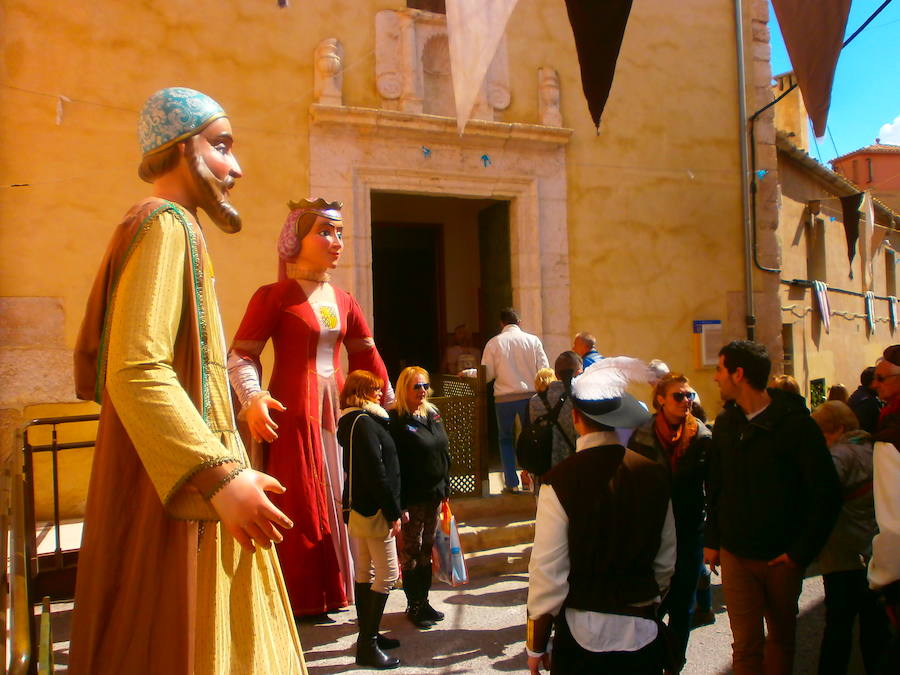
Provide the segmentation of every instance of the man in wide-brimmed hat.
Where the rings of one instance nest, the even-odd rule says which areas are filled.
[[[615,427],[635,428],[648,420],[647,410],[624,389],[632,381],[646,382],[649,375],[646,363],[623,356],[599,361],[572,382],[573,421],[578,435],[576,453],[546,473],[538,501],[536,532],[529,573],[527,652],[530,672],[537,673],[541,665],[550,668],[549,637],[555,623],[552,657],[553,673],[622,672],[661,673],[665,662],[656,611],[674,570],[676,554],[675,530],[667,474],[662,466],[620,445]]]

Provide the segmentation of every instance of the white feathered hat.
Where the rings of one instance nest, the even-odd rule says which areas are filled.
[[[573,403],[579,412],[598,423],[611,427],[634,428],[643,424],[651,417],[645,407],[624,389],[632,382],[648,382],[652,375],[646,363],[638,359],[627,357],[612,357],[597,361],[571,382]]]

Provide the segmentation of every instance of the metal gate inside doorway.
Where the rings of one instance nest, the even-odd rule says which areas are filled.
[[[482,496],[487,482],[487,424],[486,415],[487,407],[484,368],[478,368],[478,377],[472,378],[441,374],[431,375],[432,396],[428,400],[439,408],[448,437],[451,461],[450,470],[450,491],[452,496]]]

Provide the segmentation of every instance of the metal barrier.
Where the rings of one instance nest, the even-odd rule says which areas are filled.
[[[450,476],[451,494],[457,496],[483,496],[487,479],[487,406],[484,367],[479,367],[477,378],[472,378],[441,374],[433,374],[430,379],[434,395],[428,399],[440,410],[449,441],[451,459]]]
[[[64,550],[62,546],[60,507],[59,455],[61,451],[94,447],[95,438],[72,442],[60,442],[58,427],[62,425],[98,421],[99,414],[34,419],[25,426],[23,432],[23,473],[25,493],[25,526],[29,535],[26,539],[26,551],[30,565],[31,594],[29,598],[33,606],[47,595],[53,600],[64,600],[73,598],[78,555],[78,549]],[[53,515],[52,525],[55,537],[55,546],[52,553],[39,553],[35,534],[37,524],[35,514],[35,480],[34,457],[40,453],[50,453]],[[39,427],[50,427],[50,443],[34,445],[31,441],[31,434]]]
[[[9,584],[9,595],[3,599],[3,610],[9,609],[10,623],[8,630],[10,649],[8,664],[8,672],[12,675],[24,674],[30,672],[32,665],[32,629],[33,606],[29,600],[29,584],[26,545],[27,534],[25,522],[25,508],[23,477],[14,456],[10,458],[4,467],[4,481],[10,487],[7,491],[8,499],[4,507],[10,529],[9,567],[7,571]],[[3,663],[7,663],[5,653]]]

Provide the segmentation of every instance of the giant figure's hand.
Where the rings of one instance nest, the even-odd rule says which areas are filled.
[[[212,496],[210,502],[220,518],[222,526],[246,551],[255,552],[255,544],[270,549],[272,542],[279,543],[283,538],[276,526],[285,529],[293,528],[293,523],[269,499],[265,492],[285,493],[285,488],[272,476],[250,469],[245,469]]]
[[[277,437],[276,431],[278,426],[272,419],[269,413],[270,408],[284,412],[287,408],[267,393],[262,393],[250,402],[245,412],[245,416],[252,436],[255,441],[273,442]]]

